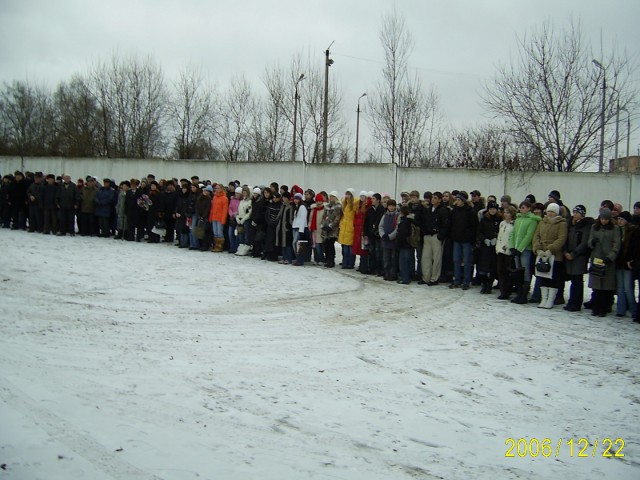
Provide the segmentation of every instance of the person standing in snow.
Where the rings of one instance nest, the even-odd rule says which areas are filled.
[[[603,207],[599,212],[599,216],[591,229],[588,244],[592,250],[590,257],[591,264],[589,276],[589,286],[593,291],[591,307],[593,316],[605,317],[611,307],[616,287],[615,261],[620,248],[620,235],[616,228],[613,224],[611,210]],[[597,273],[598,268],[604,265],[604,273]]]

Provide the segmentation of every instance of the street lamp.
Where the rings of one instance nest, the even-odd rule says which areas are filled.
[[[368,94],[364,93],[358,98],[357,107],[357,117],[356,136],[356,140],[355,159],[355,163],[358,163],[359,143],[359,118],[361,110],[360,109],[360,100]]]
[[[327,143],[328,121],[328,97],[329,85],[328,87],[329,67],[335,62],[329,58],[330,53],[330,49],[334,42],[333,40],[325,52],[325,80],[324,101],[323,124],[323,139],[322,162],[326,164]]]
[[[293,128],[292,153],[291,152],[292,157],[290,161],[295,162],[296,158],[296,154],[297,124],[297,113],[298,109],[299,97],[298,86],[304,78],[304,74],[301,74],[295,83],[294,105]]]
[[[600,151],[599,159],[598,170],[601,174],[603,172],[604,156],[604,145],[605,123],[605,117],[606,95],[606,70],[604,66],[597,60],[593,59],[592,62],[594,65],[603,71],[603,84],[602,88],[603,92],[602,98],[601,121]]]

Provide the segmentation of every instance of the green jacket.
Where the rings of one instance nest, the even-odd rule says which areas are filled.
[[[515,248],[520,252],[532,249],[532,240],[538,224],[542,219],[530,211],[526,214],[518,213],[515,220],[514,227],[509,238],[509,248]]]

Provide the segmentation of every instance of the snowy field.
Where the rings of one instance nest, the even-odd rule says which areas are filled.
[[[586,313],[570,314],[557,307],[550,311],[502,302],[478,293],[478,289],[449,291],[446,287],[403,286],[347,271],[310,266],[300,268],[222,254],[191,252],[163,244],[156,245],[92,238],[63,238],[0,229],[0,479],[364,479],[640,479],[640,326],[627,318],[593,318]],[[553,448],[543,456],[506,457],[509,438],[550,439]],[[603,458],[605,438],[625,440],[621,458]]]

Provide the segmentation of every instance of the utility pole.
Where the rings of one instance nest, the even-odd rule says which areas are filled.
[[[297,120],[299,97],[298,86],[300,82],[304,79],[304,74],[300,74],[300,75],[295,84],[294,105],[293,129],[292,150],[292,156],[291,161],[294,162],[296,161],[296,153],[297,131]]]
[[[322,159],[322,163],[326,163],[327,146],[328,124],[328,99],[329,85],[328,81],[329,73],[329,67],[335,62],[329,58],[330,53],[330,49],[334,42],[333,40],[325,52],[325,81],[324,100],[323,123],[323,142]]]
[[[357,105],[357,117],[356,136],[356,140],[355,159],[355,163],[358,163],[359,143],[359,119],[361,110],[360,109],[360,100],[368,94],[364,93],[359,97]]]
[[[603,74],[602,95],[601,118],[600,152],[599,157],[598,172],[601,173],[603,172],[604,160],[604,147],[605,125],[606,92],[606,68],[598,61],[594,59],[592,62],[596,67],[602,70]]]

